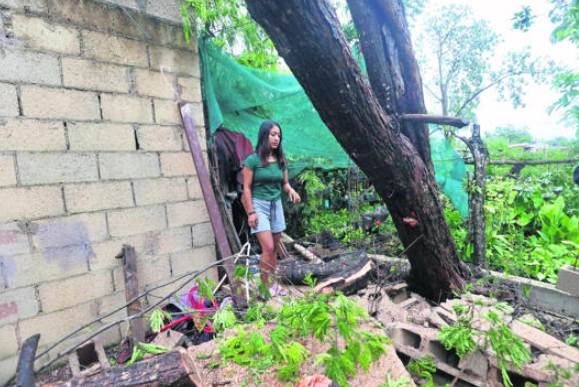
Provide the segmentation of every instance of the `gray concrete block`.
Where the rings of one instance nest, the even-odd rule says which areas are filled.
[[[567,265],[560,268],[559,272],[557,285],[557,289],[564,291],[574,296],[579,297],[579,269],[568,265]]]

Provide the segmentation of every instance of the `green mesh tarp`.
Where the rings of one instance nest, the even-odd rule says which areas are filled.
[[[283,132],[283,141],[284,151],[290,160],[290,177],[307,167],[336,168],[347,168],[349,161],[349,157],[322,121],[294,75],[257,70],[240,65],[224,53],[208,39],[200,37],[199,44],[205,100],[207,105],[209,128],[211,133],[221,126],[244,134],[255,145],[259,126],[264,120],[269,119],[279,122]],[[466,176],[465,166],[460,157],[443,136],[431,136],[432,156],[435,169],[436,179],[441,189],[452,201],[463,217],[468,215],[468,199],[463,187],[463,182]]]

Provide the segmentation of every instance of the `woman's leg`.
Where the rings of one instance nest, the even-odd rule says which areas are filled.
[[[263,231],[256,234],[258,240],[262,249],[260,264],[261,279],[268,288],[273,284],[272,277],[275,273],[276,264],[277,264],[276,250],[274,242],[274,234],[269,231]],[[277,235],[279,236],[279,232]]]

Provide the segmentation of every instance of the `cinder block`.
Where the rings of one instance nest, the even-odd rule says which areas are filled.
[[[179,253],[171,254],[171,264],[173,271],[173,277],[190,271],[200,269],[216,261],[215,247],[211,245]],[[201,278],[206,277],[216,281],[218,280],[217,269],[213,268],[207,271],[203,274],[201,274]]]
[[[7,223],[5,224],[0,224],[0,257],[7,257],[30,252],[30,248],[27,233],[20,229],[17,223]]]
[[[177,227],[185,225],[194,225],[192,224],[207,222],[209,217],[204,200],[196,200],[194,201],[189,201],[167,204],[167,210],[169,225],[169,227]]]
[[[0,342],[3,344],[0,348],[0,360],[6,359],[12,356],[17,353],[18,349],[18,344],[16,338],[16,333],[14,325],[6,325],[0,328]]]
[[[173,228],[160,232],[155,236],[156,244],[154,251],[155,256],[183,251],[191,249],[193,240],[192,239],[191,231],[189,227],[182,227],[178,228]]]
[[[178,23],[182,23],[181,16],[181,7],[179,2],[169,1],[158,1],[154,2],[148,2],[146,6],[146,11],[148,14],[156,16],[163,19],[167,19]]]
[[[199,78],[185,77],[178,77],[178,84],[180,88],[180,95],[182,100],[189,102],[202,102],[201,86],[201,82]]]
[[[13,323],[21,319],[29,318],[38,314],[39,308],[35,293],[35,289],[32,287],[27,287],[14,290],[8,290],[4,289],[0,294],[0,313],[2,317],[0,320],[0,325],[4,325]]]
[[[92,246],[94,255],[89,262],[91,270],[114,269],[112,268],[122,267],[122,260],[114,258],[121,251],[123,244],[129,244],[137,249],[135,242],[142,243],[143,237],[142,235],[136,235],[134,236],[125,237],[104,241],[106,242],[96,243]],[[140,256],[139,251],[137,251],[137,257]],[[117,286],[116,290],[120,290]]]
[[[48,0],[49,8],[51,17],[63,20],[70,23],[84,27],[88,27],[101,30],[112,31],[114,26],[111,7],[92,1],[87,1],[83,0],[79,1],[61,0]]]
[[[109,270],[104,270],[86,273],[82,275],[51,282],[44,283],[39,286],[39,292],[44,314],[64,309],[74,305],[78,305],[91,300],[109,295],[113,293],[113,288],[112,277]]]
[[[93,154],[69,153],[20,153],[16,155],[20,181],[23,184],[46,184],[53,183],[94,181],[98,180],[98,174],[96,156]]]
[[[82,35],[85,57],[101,60],[101,61],[140,67],[148,67],[147,52],[147,45],[143,42],[139,41],[87,30],[83,30]]]
[[[154,284],[163,281],[168,281],[171,277],[171,261],[169,255],[163,255],[161,256],[152,256],[142,257],[137,260],[137,269],[139,277],[139,287],[141,288],[148,284]]]
[[[128,93],[130,89],[129,83],[128,68],[121,66],[100,63],[95,61],[70,58],[62,58],[63,76],[63,81],[65,86],[75,88],[100,91],[121,92]]]
[[[564,291],[576,297],[579,297],[579,268],[567,265],[560,268],[558,276],[557,289]]]
[[[117,95],[103,94],[101,100],[103,115],[103,119],[120,122],[141,123],[152,123],[153,121],[151,101],[149,99],[125,95]]]
[[[50,122],[26,119],[9,119],[5,121],[0,121],[0,151],[51,151],[66,150],[66,143],[63,123],[59,121]]]
[[[42,253],[33,254],[14,257],[15,269],[16,274],[8,278],[9,287],[14,288],[36,285],[47,281],[67,278],[73,275],[81,274],[87,272],[87,266],[86,259],[82,256],[78,256],[78,261],[71,260],[67,250],[63,249],[64,254],[57,257],[51,256],[46,256]],[[57,258],[63,258],[59,261]]]
[[[152,207],[141,207],[133,209],[113,211],[108,214],[109,226],[110,235],[114,237],[121,236],[126,236],[160,230],[166,228],[166,216],[163,206],[154,206]]]
[[[208,245],[215,244],[215,237],[212,226],[210,222],[205,222],[207,223],[202,223],[196,224],[192,226],[193,241],[195,247],[204,246]]]
[[[71,307],[54,313],[44,313],[40,314],[36,317],[19,322],[18,326],[19,328],[21,337],[29,337],[36,333],[40,333],[39,348],[44,347],[60,339],[67,334],[80,328],[97,317],[94,308],[93,303],[89,302]],[[73,340],[68,342],[71,346],[75,342],[80,342],[90,333],[89,330],[83,330],[74,336]],[[75,292],[69,289],[69,293],[82,293],[82,287]]]
[[[575,363],[579,363],[579,352],[572,347],[568,345],[548,334],[538,329],[521,322],[514,320],[510,327],[513,333],[517,335],[530,344],[544,352],[556,355],[571,361]]]
[[[0,187],[11,186],[16,184],[16,178],[14,158],[12,155],[0,155]]]
[[[137,136],[140,149],[147,151],[178,151],[182,150],[181,128],[174,126],[162,126],[156,125],[154,126],[141,126],[137,131]]]
[[[157,154],[153,153],[141,153],[133,152],[131,153],[104,153],[99,155],[99,161],[101,176],[102,179],[132,179],[156,177],[160,175],[159,164]]]
[[[186,176],[195,175],[196,173],[191,153],[183,152],[177,153],[161,153],[160,157],[161,163],[161,170],[164,176]]]
[[[78,30],[53,23],[49,23],[42,18],[32,17],[17,14],[12,17],[14,38],[23,40],[27,46],[48,51],[53,51],[75,55],[80,55],[80,35]]]
[[[0,360],[0,384],[4,384],[15,374],[18,360],[18,356],[15,356],[4,360]],[[0,4],[1,3],[7,0],[1,0],[0,0]],[[8,0],[10,2],[12,0]]]
[[[203,194],[201,186],[199,180],[197,176],[194,176],[187,179],[188,193],[189,198],[192,199],[204,199]]]
[[[176,82],[174,74],[162,72],[156,72],[143,69],[137,69],[135,73],[136,79],[137,92],[143,95],[162,98],[175,99],[177,92]]]
[[[35,13],[45,13],[48,11],[47,7],[46,0],[0,0],[0,6],[14,10],[23,10],[25,9]]]
[[[19,113],[18,108],[18,103],[17,98],[16,87],[13,85],[5,83],[0,83],[0,116],[18,116]]]
[[[119,182],[100,182],[88,184],[69,185],[64,187],[65,198],[68,211],[74,213],[96,211],[107,209],[125,208],[134,206],[131,185],[129,181],[123,181]]]
[[[73,119],[84,120],[95,120],[100,119],[99,105],[96,93],[32,86],[21,86],[21,99],[24,115],[28,117]]]
[[[108,238],[108,231],[107,227],[106,216],[104,212],[98,213],[89,213],[53,218],[32,222],[30,225],[32,236],[32,243],[37,252],[50,247],[57,247],[74,244],[85,243],[89,246],[94,243],[103,241]],[[70,229],[83,230],[80,237],[73,236],[68,238],[55,234],[65,234]],[[87,240],[83,240],[85,235]],[[70,242],[66,243],[67,238]]]
[[[0,214],[0,222],[4,222],[12,220],[21,220],[24,218],[32,219],[41,217],[58,215],[64,213],[64,206],[61,191],[58,187],[33,187],[31,188],[10,188],[0,189],[0,203],[3,203],[3,208]]]
[[[139,180],[134,182],[134,188],[136,203],[138,206],[145,205],[178,201],[187,200],[187,189],[185,181],[183,178],[174,178],[172,179],[161,179]]]
[[[60,85],[60,68],[57,56],[48,55],[43,53],[19,50],[14,50],[4,49],[2,55],[2,66],[0,66],[0,80],[12,82],[16,82],[33,83],[49,85]]]
[[[184,50],[173,49],[157,46],[151,46],[150,50],[151,68],[158,70],[163,70],[175,73],[179,73],[197,77],[200,77],[199,62],[199,57],[190,51]]]
[[[68,122],[68,133],[71,151],[132,151],[136,150],[135,133],[132,125],[124,124],[88,123],[72,123]]]
[[[182,123],[180,112],[176,101],[172,101],[158,100],[154,100],[155,116],[156,123],[161,124],[178,124]]]

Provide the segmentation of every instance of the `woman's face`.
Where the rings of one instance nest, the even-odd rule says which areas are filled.
[[[270,130],[268,138],[269,140],[269,145],[271,150],[276,149],[278,148],[280,143],[281,143],[281,131],[279,127],[277,126],[273,126]]]

